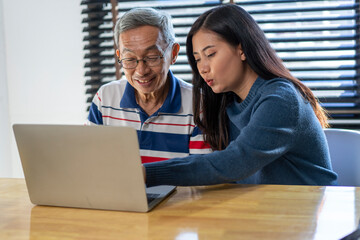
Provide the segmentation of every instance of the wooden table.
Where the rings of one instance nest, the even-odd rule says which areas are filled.
[[[175,193],[149,213],[139,213],[82,209],[38,206],[32,205],[28,197],[25,181],[21,179],[1,179],[0,180],[0,239],[121,239],[167,239],[182,240],[219,239],[308,239],[339,239],[357,228],[360,211],[360,188],[350,187],[332,187],[273,185],[219,185],[207,187],[178,187]]]

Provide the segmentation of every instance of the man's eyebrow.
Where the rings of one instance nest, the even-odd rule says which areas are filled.
[[[122,48],[124,49],[120,52],[122,53],[129,52],[133,52],[131,49],[127,48]]]
[[[155,50],[153,49],[158,50],[160,49],[155,45],[153,45],[148,47],[147,46],[146,50]]]
[[[157,46],[156,45],[152,45],[148,47],[144,50],[146,51],[153,50],[159,50]],[[127,48],[123,48],[122,52],[120,53],[131,52],[135,52],[131,49]]]
[[[215,47],[214,45],[209,45],[207,46],[201,50],[203,52],[210,48]],[[197,52],[193,52],[194,56],[196,54],[200,54]]]

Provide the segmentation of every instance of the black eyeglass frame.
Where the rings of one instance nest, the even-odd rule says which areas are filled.
[[[125,69],[135,69],[140,61],[143,61],[146,66],[151,67],[155,67],[160,65],[161,61],[155,65],[148,65],[149,59],[156,61],[160,60],[164,58],[164,55],[168,49],[171,44],[169,43],[162,54],[163,55],[153,55],[147,56],[141,59],[125,58],[122,59],[118,58],[118,63]],[[133,67],[125,67],[123,63],[121,62],[128,60],[130,59],[135,63],[136,61],[136,65]],[[156,60],[155,58],[156,56]]]
[[[143,61],[146,66],[150,67],[154,67],[160,65],[161,62],[158,63],[154,65],[148,65],[149,59],[152,59],[153,61],[157,61],[164,58],[162,54],[162,56],[158,55],[150,55],[152,56],[147,56],[141,59],[125,58],[120,60],[119,58],[118,61],[118,62],[123,68],[128,69],[135,69],[140,61]],[[133,67],[125,67],[123,63],[121,63],[125,60],[126,61],[131,61],[135,63],[136,61],[136,65]],[[156,56],[156,60],[155,58]]]

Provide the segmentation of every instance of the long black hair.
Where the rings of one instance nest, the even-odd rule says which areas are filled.
[[[205,135],[205,140],[209,143],[213,150],[223,150],[228,144],[229,139],[228,128],[228,118],[226,112],[227,105],[237,97],[234,93],[230,92],[216,94],[212,90],[205,82],[200,75],[193,54],[192,37],[201,29],[209,30],[215,33],[231,45],[236,47],[240,44],[245,55],[247,63],[252,69],[256,73],[262,78],[267,80],[279,77],[286,79],[292,82],[299,90],[303,97],[309,101],[320,123],[323,127],[327,127],[327,116],[310,89],[304,85],[301,81],[294,77],[284,65],[282,61],[271,46],[264,33],[252,17],[242,8],[234,4],[225,4],[207,11],[200,16],[193,24],[186,40],[186,53],[193,72],[193,83],[194,87],[193,94],[194,122],[198,125]]]

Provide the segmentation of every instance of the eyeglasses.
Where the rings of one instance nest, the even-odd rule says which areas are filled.
[[[132,69],[136,68],[139,62],[142,61],[149,67],[153,67],[157,66],[161,63],[161,59],[165,58],[164,57],[159,55],[150,55],[152,56],[147,56],[142,59],[129,58],[125,58],[121,60],[119,59],[118,58],[118,63],[122,65],[123,68],[128,69]]]
[[[165,56],[163,56],[171,44],[168,44],[164,51],[163,55],[152,55],[144,57],[143,59],[127,58],[122,59],[118,59],[118,63],[121,64],[122,67],[126,69],[132,69],[136,68],[139,62],[142,61],[149,67],[154,67],[160,65],[161,61],[164,57]]]

